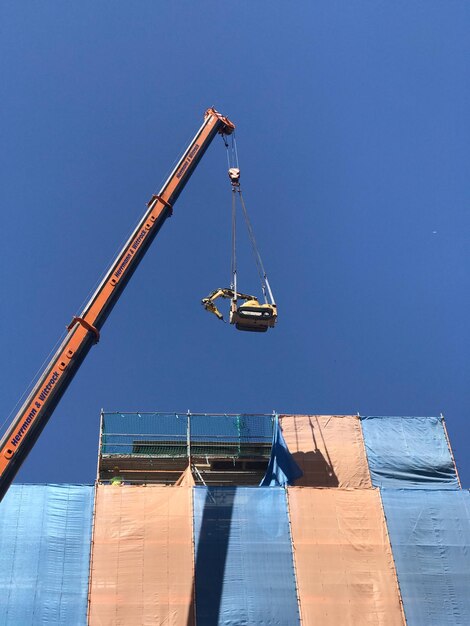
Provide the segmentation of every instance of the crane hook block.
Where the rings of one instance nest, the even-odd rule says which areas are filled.
[[[238,168],[231,168],[228,170],[228,174],[231,181],[233,187],[239,187],[240,185],[240,169]]]

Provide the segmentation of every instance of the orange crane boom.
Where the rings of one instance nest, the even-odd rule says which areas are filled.
[[[12,421],[0,443],[0,501],[4,496],[20,467],[42,431],[79,367],[94,343],[99,341],[101,328],[148,248],[166,219],[172,214],[172,207],[216,134],[230,135],[235,127],[233,123],[211,107],[206,111],[203,124],[158,194],[152,197],[142,218],[79,317],[74,317],[68,327],[68,333],[53,357],[40,375],[28,397]]]

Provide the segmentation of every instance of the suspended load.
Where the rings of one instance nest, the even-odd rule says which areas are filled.
[[[237,292],[231,289],[223,288],[219,288],[211,293],[208,297],[203,299],[202,303],[205,309],[215,314],[219,319],[223,321],[223,314],[220,312],[215,304],[215,300],[220,297],[231,299],[230,315],[229,322],[235,325],[238,330],[242,330],[256,332],[266,332],[268,328],[274,327],[277,315],[276,305],[267,303],[261,304],[255,296],[245,294]],[[239,299],[244,303],[238,304]]]
[[[235,138],[232,133],[232,145],[230,149],[227,139],[222,135],[227,150],[228,172],[232,187],[232,259],[231,266],[232,279],[230,288],[218,288],[201,301],[206,310],[215,314],[218,319],[224,321],[223,315],[216,306],[215,301],[219,298],[231,299],[229,323],[235,325],[236,329],[254,332],[265,332],[270,328],[274,327],[277,317],[277,308],[262,260],[256,242],[253,230],[240,187],[240,171]],[[236,238],[237,196],[241,206],[260,279],[264,302],[261,301],[255,296],[237,292],[237,273]]]

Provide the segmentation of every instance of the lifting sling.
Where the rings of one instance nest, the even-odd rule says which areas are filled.
[[[238,330],[257,332],[266,332],[268,328],[274,327],[277,317],[277,309],[269,282],[256,241],[253,229],[242,193],[240,183],[240,171],[235,138],[232,133],[232,142],[230,147],[225,135],[222,135],[227,151],[228,173],[232,188],[232,211],[231,222],[232,226],[231,275],[231,283],[230,288],[220,288],[212,292],[208,297],[203,299],[202,303],[205,309],[215,314],[219,319],[223,320],[223,316],[214,304],[215,300],[220,297],[231,299],[230,314],[230,323],[235,325]],[[264,300],[264,304],[260,303],[256,297],[238,292],[237,279],[237,256],[236,252],[237,236],[237,197],[238,197],[248,233],[260,281]],[[244,303],[238,304],[239,299]]]

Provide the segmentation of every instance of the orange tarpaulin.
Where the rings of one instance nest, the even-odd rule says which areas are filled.
[[[188,466],[176,481],[173,486],[188,486],[190,487],[195,486],[195,483],[193,475],[191,469],[191,468],[188,464]]]
[[[192,491],[190,487],[142,486],[114,486],[100,485],[97,489],[91,575],[89,620],[90,626],[148,626],[157,624],[168,626],[190,626],[194,625],[193,592]]]
[[[284,415],[279,418],[285,440],[290,451],[305,475],[295,481],[295,486],[330,487],[344,487],[365,488],[371,487],[371,481],[365,451],[360,421],[357,416]]]
[[[304,626],[369,626],[404,626],[405,622],[402,614],[394,564],[378,490],[313,489],[292,487],[287,489],[302,622]]]

